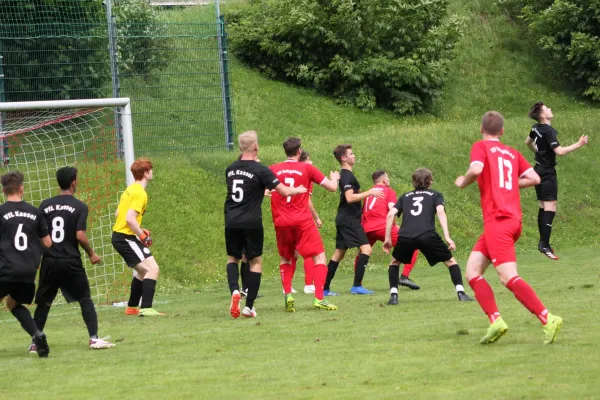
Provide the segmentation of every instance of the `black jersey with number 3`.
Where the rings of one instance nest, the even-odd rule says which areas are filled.
[[[81,255],[79,249],[79,243],[76,236],[76,231],[85,231],[88,212],[88,208],[86,204],[71,195],[59,195],[43,201],[40,206],[40,210],[47,222],[47,226],[52,240],[52,246],[44,255],[56,258],[74,258],[81,259]]]
[[[415,190],[402,195],[394,207],[402,214],[402,222],[399,233],[399,237],[408,238],[414,238],[430,231],[435,231],[435,217],[437,213],[436,207],[445,203],[442,194],[433,190],[428,189],[426,190]]]
[[[31,205],[23,201],[16,202],[8,201],[0,206],[0,281],[10,282],[33,283],[42,253],[43,247],[40,239],[48,235],[47,225],[40,211]]]
[[[225,224],[226,228],[262,228],[262,210],[261,206],[264,198],[265,189],[272,190],[280,183],[272,171],[267,167],[256,161],[250,160],[237,160],[226,169],[227,196],[224,204]]]

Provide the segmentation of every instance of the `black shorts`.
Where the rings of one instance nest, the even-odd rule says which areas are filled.
[[[356,222],[356,224],[344,225],[336,225],[336,249],[346,249],[357,248],[370,243],[367,237],[361,224]]]
[[[244,228],[225,228],[225,236],[227,255],[233,257],[238,260],[242,258],[242,254],[245,254],[247,260],[251,260],[262,255],[263,251],[264,237],[264,231],[262,227],[258,228],[252,228],[248,229]]]
[[[35,283],[9,282],[0,281],[0,299],[1,299],[9,295],[19,304],[31,304],[34,298],[35,290]]]
[[[125,262],[130,267],[134,267],[148,258],[152,256],[149,248],[143,245],[136,235],[128,235],[117,232],[113,232],[112,237],[112,244],[115,249],[121,256]]]
[[[452,258],[452,254],[445,243],[438,234],[439,233],[435,232],[428,232],[414,238],[407,238],[399,237],[396,245],[393,251],[393,258],[404,264],[410,264],[411,262],[414,251],[418,249],[426,258],[428,263],[432,266],[440,262],[444,262],[449,260]]]
[[[72,258],[61,258],[43,257],[40,269],[38,289],[35,298],[35,304],[52,304],[60,288],[67,302],[82,301],[80,300],[91,298],[89,282],[84,268],[80,259]]]
[[[558,193],[558,185],[557,176],[555,168],[541,167],[543,166],[536,165],[534,169],[541,179],[540,184],[536,185],[535,188],[537,200],[542,201],[556,201]]]

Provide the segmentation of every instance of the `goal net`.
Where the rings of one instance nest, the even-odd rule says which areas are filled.
[[[129,99],[79,100],[38,102],[0,103],[0,169],[3,173],[13,170],[20,170],[25,175],[24,200],[37,207],[44,200],[60,193],[56,178],[56,170],[64,166],[75,166],[78,170],[78,184],[75,196],[88,205],[87,235],[93,248],[103,262],[92,266],[83,250],[82,259],[88,275],[93,299],[98,304],[120,301],[125,298],[131,273],[111,245],[111,237],[119,195],[126,187],[126,169],[133,159]],[[57,302],[65,301],[59,296]]]

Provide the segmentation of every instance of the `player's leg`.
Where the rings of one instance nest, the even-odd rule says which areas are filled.
[[[326,260],[326,254],[323,252],[313,257],[307,257],[305,260],[309,258],[313,261],[314,269],[313,267],[314,287],[314,293],[315,297],[313,301],[313,308],[330,311],[334,311],[339,308],[325,299],[325,292],[324,288],[327,276],[328,270],[325,264]]]
[[[541,183],[535,187],[540,207],[544,209],[538,211],[538,226],[540,234],[540,240],[538,244],[538,250],[552,260],[558,260],[550,244],[550,236],[551,236],[553,220],[556,214],[558,187],[556,173],[554,170],[549,173],[545,171],[540,171]]]
[[[419,252],[416,248],[412,256],[410,263],[404,264],[403,270],[399,280],[399,285],[407,287],[412,290],[419,290],[420,286],[415,283],[409,276],[417,260]]]
[[[359,249],[358,260],[356,266],[353,285],[350,291],[351,294],[360,295],[372,295],[374,292],[363,287],[362,283],[369,260],[372,253],[372,248],[369,244],[369,241],[360,223],[344,227],[342,232],[345,238],[348,248],[358,247]]]
[[[248,289],[246,301],[246,305],[242,311],[242,315],[246,317],[256,317],[257,315],[254,307],[254,303],[257,297],[261,282],[262,274],[262,255],[264,239],[264,232],[262,227],[257,229],[247,229],[244,233],[244,243],[246,250],[246,254],[250,266],[247,279],[248,283]]]
[[[313,257],[303,258],[303,265],[305,277],[305,281],[304,292],[306,294],[315,294],[315,289],[314,274],[316,265],[314,261]],[[325,279],[324,277],[323,284],[324,284]],[[326,270],[326,265],[324,269]],[[326,271],[325,274],[326,277]]]
[[[37,306],[33,318],[39,330],[44,331],[51,306],[58,292],[62,276],[60,266],[55,264],[55,259],[44,257],[41,263],[39,275],[38,288],[35,297],[35,303]],[[32,350],[30,345],[30,351]]]
[[[152,316],[161,316],[166,314],[157,311],[152,308],[156,285],[160,271],[157,263],[152,255],[151,255],[140,263],[135,266],[134,268],[140,276],[143,276],[142,285],[142,292],[141,305],[139,313],[139,317]]]
[[[246,280],[247,274],[249,270],[249,265],[246,258],[244,249],[242,249],[242,254],[241,263],[239,263],[239,278],[241,281],[241,288],[239,289],[240,293],[242,296],[242,298],[245,298],[247,293],[247,287]]]
[[[390,298],[387,304],[390,305],[398,305],[398,288],[400,276],[399,277],[400,269],[400,262],[393,257],[388,268],[388,275],[390,290]]]
[[[447,266],[453,284],[459,301],[472,301],[476,300],[466,294],[464,289],[461,270],[455,259],[451,258],[443,263]]]
[[[325,296],[338,296],[339,293],[331,291],[330,288],[331,282],[335,276],[339,264],[344,257],[348,248],[345,243],[344,238],[340,230],[341,226],[336,226],[336,248],[327,266],[328,270],[324,287],[324,292]]]
[[[132,268],[137,264],[144,259],[143,252],[136,243],[137,239],[134,235],[127,235],[117,232],[113,232],[111,240],[113,247],[120,255],[128,266]],[[141,276],[134,269],[130,289],[130,294],[127,307],[125,311],[126,315],[139,315],[139,307],[142,295],[143,283],[142,285],[143,275]]]

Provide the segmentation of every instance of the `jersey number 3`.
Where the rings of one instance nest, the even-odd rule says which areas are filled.
[[[498,157],[499,184],[499,188],[504,188],[507,190],[512,190],[512,175],[513,167],[511,161],[502,157]],[[504,173],[506,168],[506,174]]]

